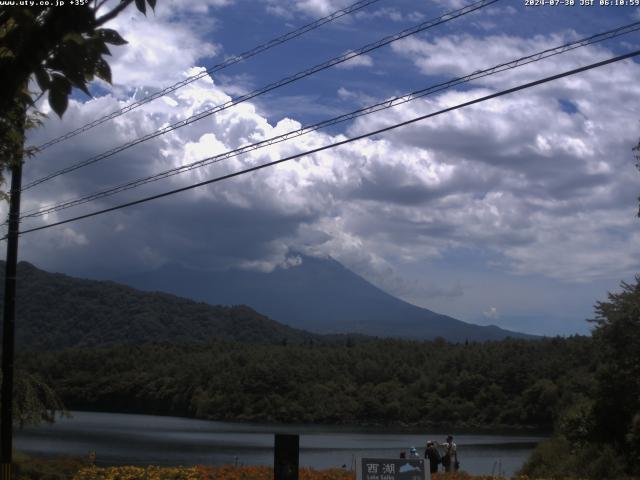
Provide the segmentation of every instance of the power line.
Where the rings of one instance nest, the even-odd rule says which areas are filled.
[[[34,218],[76,206],[106,197],[172,176],[215,163],[272,145],[286,141],[326,127],[384,110],[448,89],[454,86],[523,66],[585,46],[604,41],[640,30],[640,21],[556,47],[548,49],[460,77],[400,96],[396,97],[311,125],[232,150],[185,165],[173,168],[148,176],[136,179],[117,186],[78,198],[30,210],[24,213],[20,218]]]
[[[158,98],[162,97],[206,76],[219,71],[300,36],[321,26],[366,7],[381,0],[362,0],[315,21],[255,47],[238,55],[226,59],[221,63],[215,65],[202,72],[196,74],[134,102],[129,105],[97,119],[65,134],[50,140],[36,147],[37,151],[40,152],[52,146],[89,130],[108,121],[118,117]]]
[[[232,99],[224,103],[205,110],[186,119],[160,129],[137,139],[75,164],[52,173],[23,186],[22,191],[26,190],[59,176],[65,174],[107,158],[138,144],[165,134],[210,116],[221,111],[248,100],[304,78],[374,50],[398,40],[452,20],[495,3],[501,0],[480,0],[474,3],[462,8],[443,15],[435,19],[424,22],[418,25],[364,46],[356,50],[352,50],[342,55],[302,71],[244,95]]]
[[[21,231],[19,235],[46,229],[110,212],[165,197],[209,184],[215,183],[305,156],[340,146],[389,131],[430,118],[519,91],[559,79],[640,55],[640,49],[632,52],[561,73],[523,84],[450,107],[389,126],[344,140],[293,155],[277,160],[246,169],[162,193],[93,212],[50,224]]]

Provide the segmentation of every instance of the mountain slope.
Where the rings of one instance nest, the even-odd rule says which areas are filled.
[[[311,339],[322,341],[318,336],[283,325],[264,316],[245,306],[226,307],[209,305],[163,293],[142,292],[113,282],[88,280],[43,271],[26,262],[19,262],[18,267],[16,341],[21,349],[47,350],[71,347],[91,347],[121,344],[140,344],[152,342],[191,343],[209,342],[212,338],[255,343],[301,343]],[[4,274],[5,262],[0,262],[0,274]],[[0,300],[5,294],[0,290]]]
[[[247,304],[272,318],[291,326],[322,334],[355,332],[370,335],[415,339],[433,339],[440,336],[450,341],[473,341],[498,340],[510,336],[516,338],[534,338],[527,335],[509,331],[493,326],[474,325],[412,305],[388,294],[349,270],[333,259],[321,259],[310,257],[302,257],[301,265],[285,269],[278,268],[269,273],[241,270],[230,270],[222,272],[208,272],[192,270],[174,265],[169,265],[152,272],[136,274],[117,279],[123,283],[148,291],[163,291],[213,304]]]

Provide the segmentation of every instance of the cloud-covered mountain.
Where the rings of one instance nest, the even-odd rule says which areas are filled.
[[[495,340],[507,337],[526,337],[526,335],[505,330],[492,326],[482,326],[471,324],[415,306],[388,294],[376,287],[331,258],[323,259],[305,256],[293,256],[294,260],[269,272],[234,269],[222,271],[201,271],[169,264],[157,270],[118,278],[121,282],[143,290],[167,292],[212,304],[245,304],[289,326],[318,333],[359,333],[369,335],[415,339],[433,339],[439,336],[451,341],[474,341]]]
[[[86,276],[108,271],[110,276],[151,269],[172,262],[203,269],[273,267],[291,250],[332,257],[393,295],[475,322],[491,316],[500,326],[549,335],[583,333],[594,301],[638,272],[637,180],[631,148],[638,142],[636,98],[640,95],[640,64],[631,59],[482,103],[271,168],[154,201],[23,236],[21,254],[43,268]],[[93,98],[74,95],[62,120],[52,113],[42,127],[28,131],[28,144],[39,145],[192,75],[202,77],[169,94],[40,153],[25,166],[25,183],[128,144],[296,73],[460,6],[460,0],[377,2],[353,15],[212,76],[203,75],[204,69],[351,2],[340,0],[262,0],[255,2],[185,0],[159,4],[155,14],[145,17],[132,9],[111,24],[130,42],[112,50],[113,84],[92,84]],[[490,7],[370,53],[370,59],[329,69],[166,133],[30,189],[22,200],[25,212],[75,199],[194,163],[386,100],[632,22],[630,9],[571,9],[551,15],[513,2]],[[232,157],[55,213],[23,219],[22,228],[36,227],[191,185],[396,124],[529,81],[608,58],[629,48],[630,37],[619,37],[449,88],[395,107]],[[44,96],[40,108],[51,113]],[[249,4],[258,15],[245,14]]]

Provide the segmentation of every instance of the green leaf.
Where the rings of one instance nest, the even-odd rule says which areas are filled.
[[[73,81],[73,86],[79,89],[85,93],[88,96],[92,98],[92,96],[86,85],[84,78],[82,81],[74,82]]]
[[[71,91],[71,85],[68,79],[58,74],[54,74],[53,73],[49,91],[49,103],[52,108],[59,117],[62,117],[68,105],[68,97]]]
[[[111,53],[104,40],[100,39],[94,39],[91,43],[90,50],[100,55],[111,55]]]
[[[80,46],[74,43],[68,42],[62,45],[58,53],[61,59],[63,68],[58,69],[73,85],[90,95],[84,86],[85,80],[85,70],[92,67],[96,60],[89,59],[87,53],[87,45]]]
[[[38,85],[42,92],[46,91],[49,87],[50,79],[49,75],[44,68],[38,68],[35,72],[36,81]]]
[[[136,7],[137,7],[140,12],[146,15],[146,4],[145,0],[135,0]]]
[[[15,55],[12,50],[4,46],[0,46],[0,58],[13,58],[16,56]]]
[[[105,42],[115,45],[123,45],[129,43],[124,39],[122,38],[118,32],[112,29],[100,29],[96,31],[96,32],[101,39]]]
[[[112,81],[111,76],[111,71],[109,66],[107,62],[101,58],[96,61],[95,68],[95,75],[109,83],[113,82]]]
[[[66,34],[63,38],[63,42],[70,41],[71,41],[79,45],[83,45],[85,43],[86,39],[80,35],[81,34],[74,32],[73,32]]]

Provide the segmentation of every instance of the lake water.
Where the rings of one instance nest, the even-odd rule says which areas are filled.
[[[400,451],[415,446],[422,453],[427,439],[444,442],[445,435],[441,433],[402,432],[401,430],[301,425],[276,425],[218,422],[173,417],[85,412],[72,412],[72,418],[58,419],[55,424],[23,429],[16,432],[15,449],[36,456],[68,455],[86,456],[89,451],[96,451],[98,464],[171,465],[219,465],[236,463],[246,465],[273,465],[274,433],[295,433],[300,435],[300,465],[316,468],[350,467],[357,456],[380,457],[398,457]],[[461,468],[472,474],[494,474],[512,475],[520,468],[542,436],[524,435],[452,434],[457,442]]]

